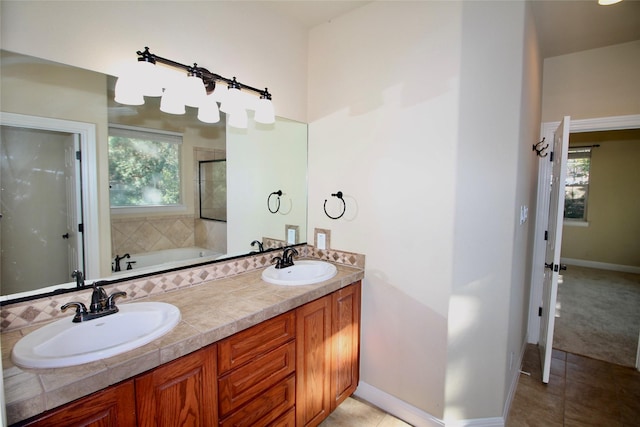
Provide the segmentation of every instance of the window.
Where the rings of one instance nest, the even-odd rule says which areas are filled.
[[[182,137],[178,134],[169,133],[137,128],[113,126],[109,128],[109,164],[110,204],[112,208],[135,207],[142,207],[177,206],[181,205],[180,156]]]
[[[591,147],[569,147],[568,156],[567,173],[566,177],[565,190],[564,218],[570,220],[587,221],[587,205],[589,189],[589,180],[591,157]]]

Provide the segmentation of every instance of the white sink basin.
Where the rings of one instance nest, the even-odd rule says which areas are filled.
[[[293,286],[298,285],[305,285],[317,283],[327,280],[333,277],[337,274],[337,270],[336,266],[328,262],[312,260],[301,260],[295,262],[293,266],[280,269],[276,269],[275,266],[271,266],[262,271],[262,279],[267,282],[272,284]]]
[[[13,361],[18,365],[29,368],[55,368],[82,364],[113,356],[136,348],[155,340],[175,327],[181,318],[179,309],[171,304],[156,302],[141,302],[119,305],[119,312],[99,318],[74,324],[71,316],[46,325],[22,338],[14,347],[12,353]]]

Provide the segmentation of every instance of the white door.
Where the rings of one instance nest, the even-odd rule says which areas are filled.
[[[81,196],[82,186],[81,181],[80,160],[76,153],[80,153],[80,142],[78,134],[74,134],[73,137],[66,140],[64,148],[65,152],[65,183],[67,210],[66,208],[67,227],[62,237],[67,242],[68,262],[67,271],[71,272],[77,269],[84,272],[83,254],[79,253],[83,247],[83,235],[80,229],[80,225],[82,217],[82,209]]]
[[[545,268],[543,288],[543,301],[539,344],[539,348],[542,366],[543,382],[549,383],[557,295],[558,279],[560,268],[560,253],[562,237],[566,168],[568,152],[570,121],[570,117],[566,115],[554,133],[553,150],[551,155],[553,164],[551,182],[548,228],[545,261]]]

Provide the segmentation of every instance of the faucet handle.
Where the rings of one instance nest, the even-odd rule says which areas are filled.
[[[284,257],[276,256],[272,258],[271,263],[274,264],[275,262],[275,267],[276,269],[280,269],[283,268],[284,264],[284,262],[283,258]]]
[[[76,308],[76,313],[72,321],[72,322],[77,323],[82,322],[82,316],[87,313],[87,309],[85,305],[83,303],[79,302],[69,302],[60,307],[61,311],[65,311],[70,307],[75,306]]]
[[[116,308],[115,301],[116,298],[121,297],[126,297],[126,292],[122,291],[117,291],[113,293],[107,298],[106,306],[108,309],[112,309]]]

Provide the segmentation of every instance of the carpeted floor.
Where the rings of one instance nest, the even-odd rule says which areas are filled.
[[[558,295],[553,347],[560,350],[593,358],[625,366],[635,366],[640,329],[640,274],[633,274],[568,265],[560,278],[558,286]]]

